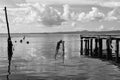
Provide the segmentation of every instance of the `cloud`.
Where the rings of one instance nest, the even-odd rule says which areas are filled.
[[[80,21],[84,20],[86,16],[85,12],[83,12],[79,14],[78,17],[78,21]]]
[[[120,9],[118,8],[113,9],[112,11],[108,12],[107,17],[104,19],[108,21],[119,20],[120,18]]]
[[[61,13],[57,10],[51,7],[45,6],[44,8],[45,10],[40,14],[42,15],[39,15],[42,23],[46,25],[62,25],[60,24],[64,21],[61,17]]]
[[[106,2],[97,3],[101,6],[108,7],[112,7],[110,8],[115,7],[120,7],[120,2],[118,1],[104,1]]]
[[[73,11],[69,10],[71,9],[69,5],[67,4],[63,5],[63,13],[52,7],[51,7],[48,5],[37,3],[27,3],[23,4],[18,4],[19,8],[8,8],[8,12],[9,18],[11,20],[9,20],[11,24],[34,24],[32,23],[42,24],[48,26],[54,26],[59,25],[57,26],[64,25],[67,21],[68,23],[70,22],[71,26],[76,26],[76,23],[80,22],[84,22],[84,23],[93,21],[97,21],[97,22],[105,20],[107,21],[114,20],[118,20],[120,17],[119,8],[114,9],[107,14],[107,16],[105,16],[105,14],[101,12],[100,11],[97,7],[93,7],[92,6],[91,11],[87,12],[89,13],[82,12],[80,13]],[[5,22],[4,16],[4,12],[0,12],[0,15],[3,15],[1,16],[0,17],[0,22]]]
[[[99,9],[95,7],[92,7],[92,10],[88,12],[90,13],[86,14],[85,12],[80,13],[78,17],[78,21],[86,22],[91,21],[99,21],[104,19],[105,15],[99,11]]]
[[[102,24],[100,27],[99,25],[99,28],[96,29],[100,31],[104,30],[104,26]]]
[[[74,12],[70,11],[70,8],[71,10],[70,5],[66,4],[64,5],[63,6],[63,14],[61,15],[62,19],[63,19],[67,21],[71,21],[69,20],[76,21],[78,17],[78,13],[76,13],[73,11]]]
[[[66,5],[63,5],[63,13],[62,18],[66,20],[69,20],[70,18],[70,6],[68,4],[64,4]]]
[[[47,5],[43,4],[36,3],[34,4],[22,4],[18,6],[22,6],[23,8],[23,6],[27,9],[21,13],[21,11],[18,12],[18,16],[17,14],[13,22],[16,23],[33,23],[34,22],[41,23],[48,26],[58,25],[62,25],[60,24],[64,21],[61,17],[61,13],[57,10]]]

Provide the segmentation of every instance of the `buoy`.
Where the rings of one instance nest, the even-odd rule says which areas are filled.
[[[22,40],[20,40],[20,43],[22,43]]]
[[[29,41],[25,42],[28,44],[29,44]]]
[[[14,42],[17,43],[17,41]]]

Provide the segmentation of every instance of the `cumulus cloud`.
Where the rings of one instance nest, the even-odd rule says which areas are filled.
[[[61,23],[65,20],[62,19],[60,14],[61,14],[58,10],[54,9],[55,8],[45,6],[45,12],[44,10],[40,16],[41,22],[46,25],[61,25]]]
[[[112,20],[116,20],[120,19],[120,18],[119,14],[120,16],[119,10],[118,8],[114,9],[107,14],[107,16],[105,16],[105,14],[101,12],[100,11],[97,7],[93,7],[90,9],[92,10],[87,13],[83,12],[79,13],[69,10],[71,9],[69,5],[67,4],[63,5],[63,13],[52,7],[51,7],[48,5],[37,3],[27,3],[23,4],[18,4],[19,8],[8,8],[8,15],[11,15],[8,17],[11,17],[10,23],[15,24],[23,24],[21,23],[26,24],[37,23],[49,26],[63,25],[64,24],[67,22],[71,22],[71,26],[76,26],[76,22],[81,22],[98,21],[106,20],[108,21]],[[0,23],[1,23],[5,22],[4,13],[5,12],[0,12]]]
[[[84,12],[80,13],[78,17],[78,21],[82,21],[83,22],[96,20],[99,21],[103,19],[104,19],[105,15],[99,11],[99,9],[95,7],[92,7],[92,10],[87,14]]]
[[[86,16],[87,19],[94,20],[100,20],[104,18],[104,14],[100,12],[99,12],[98,8],[94,7],[92,7],[92,11],[89,12]]]
[[[22,6],[24,8],[25,6],[26,10],[21,13],[21,11],[17,13],[20,13],[17,15],[16,16],[14,20],[14,23],[17,23],[15,22],[19,23],[23,23],[21,22],[26,23],[30,23],[35,22],[42,23],[42,24],[50,26],[55,25],[59,25],[64,21],[61,17],[61,13],[57,10],[51,7],[44,4],[34,3],[36,4],[22,4],[18,6]]]
[[[66,5],[63,5],[63,13],[62,18],[66,20],[69,20],[70,18],[70,7],[67,3]]]
[[[118,8],[113,9],[112,11],[108,12],[107,17],[104,19],[108,21],[119,20],[120,18],[120,9]]]
[[[85,12],[83,12],[79,14],[78,17],[78,21],[80,21],[84,20],[86,16]]]
[[[70,10],[70,5],[66,4],[64,5],[63,6],[63,14],[61,15],[62,19],[64,19],[66,21],[76,21],[78,17],[79,14],[75,12]]]
[[[29,3],[25,4],[21,4],[17,5],[20,7],[18,8],[10,8],[6,9],[8,10],[8,15],[10,20],[9,20],[11,24],[23,24],[21,23],[25,24],[36,23],[47,25],[50,26],[57,25],[61,25],[63,21],[65,21],[62,17],[61,11],[60,13],[58,10],[57,10],[49,6],[44,4],[34,3]],[[5,20],[4,12],[3,9],[0,13],[0,22],[4,22]]]

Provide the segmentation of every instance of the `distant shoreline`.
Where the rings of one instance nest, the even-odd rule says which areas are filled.
[[[90,31],[84,30],[86,31],[81,31],[67,32],[51,32],[37,33],[11,33],[11,36],[22,36],[33,35],[31,36],[42,34],[74,34],[87,35],[87,34],[92,35],[96,35],[94,34],[99,35],[116,35],[120,36],[120,30],[108,31]],[[3,36],[1,37],[6,37],[7,35],[7,33],[0,33],[0,37]]]

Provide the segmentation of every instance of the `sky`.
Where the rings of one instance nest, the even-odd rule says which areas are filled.
[[[118,0],[0,0],[0,33],[6,33],[7,31],[6,25],[5,21],[4,10],[3,11],[4,6],[7,6],[10,29],[11,33],[38,33],[51,32],[55,32],[80,31],[86,30],[91,31],[101,31],[118,30],[120,29],[119,24],[120,26],[120,1]]]

